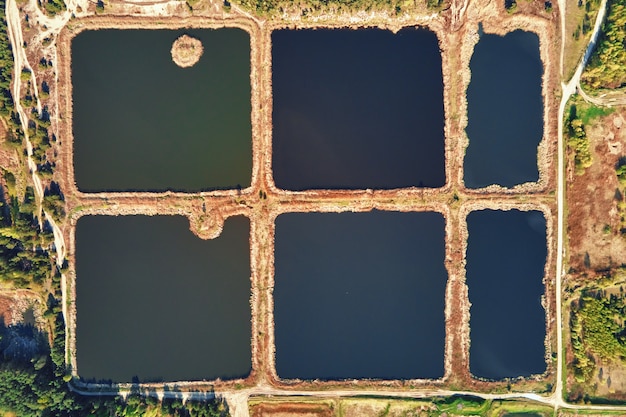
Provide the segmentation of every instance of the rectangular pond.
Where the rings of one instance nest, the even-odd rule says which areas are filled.
[[[464,161],[464,183],[469,188],[480,188],[495,184],[510,188],[522,183],[538,181],[539,177],[537,154],[539,144],[543,135],[542,62],[540,58],[539,39],[535,33],[518,30],[503,36],[488,34],[482,34],[470,61],[471,79],[467,92],[468,122],[466,130],[469,142]]]
[[[374,211],[367,213],[292,213],[280,215],[276,220],[274,311],[277,374],[280,378],[319,379],[327,380],[368,378],[391,379],[436,378],[443,376],[444,368],[445,323],[444,310],[447,272],[444,266],[445,250],[445,222],[441,213],[407,213]]]
[[[72,60],[74,163],[76,183],[80,191],[193,191],[250,186],[252,170],[250,51],[250,36],[242,29],[186,30],[102,30],[81,32],[72,40]],[[181,68],[174,63],[170,52],[173,42],[185,33],[201,41],[204,51],[198,63],[188,68]]]
[[[545,310],[541,304],[541,297],[545,291],[543,283],[544,271],[547,256],[546,221],[542,211],[514,211],[482,210],[472,212],[467,216],[468,236],[466,269],[470,304],[470,371],[475,376],[491,379],[513,378],[543,373],[546,368],[544,343],[546,324]]]
[[[442,187],[445,182],[443,83],[440,51],[436,34],[425,29],[409,28],[396,33],[378,29],[358,29],[276,30],[272,34],[273,142],[273,174],[277,187],[292,190],[317,189],[388,189],[408,187]]]
[[[201,240],[190,231],[188,219],[178,216],[122,216],[118,217],[88,216],[79,219],[76,229],[76,304],[77,314],[76,347],[78,375],[85,380],[111,380],[115,382],[131,382],[135,377],[142,381],[177,381],[245,377],[251,370],[251,337],[249,220],[244,217],[227,218],[222,234],[214,240]]]

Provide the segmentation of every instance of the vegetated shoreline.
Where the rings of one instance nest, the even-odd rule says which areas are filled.
[[[557,88],[554,66],[554,26],[544,19],[526,16],[507,17],[492,4],[479,4],[469,5],[464,23],[453,29],[450,16],[426,15],[409,21],[376,15],[372,20],[318,16],[314,21],[263,21],[242,16],[229,16],[213,19],[205,17],[157,17],[95,16],[73,20],[71,28],[65,27],[59,38],[59,62],[60,136],[65,139],[61,155],[62,187],[66,196],[69,226],[66,230],[71,266],[75,265],[75,224],[82,215],[178,214],[190,217],[190,229],[203,238],[219,236],[223,220],[233,215],[246,215],[251,221],[251,242],[252,372],[247,378],[230,381],[188,382],[179,385],[196,389],[233,389],[267,383],[285,389],[378,388],[438,388],[453,382],[465,387],[489,391],[504,389],[511,381],[492,382],[475,379],[469,374],[469,302],[464,278],[465,216],[469,211],[483,208],[537,210],[543,211],[550,226],[557,205],[550,193],[555,187],[554,153],[556,140],[555,99],[548,94]],[[251,38],[252,129],[253,169],[251,186],[243,190],[220,190],[194,194],[174,192],[154,193],[82,193],[77,189],[73,175],[71,79],[71,39],[82,31],[110,28],[137,29],[223,28],[236,27],[247,31]],[[449,276],[446,292],[446,322],[445,373],[439,380],[361,381],[356,382],[281,380],[275,371],[274,332],[272,311],[274,219],[279,213],[315,211],[333,212],[368,211],[374,209],[397,211],[436,211],[444,214],[446,221],[446,266]],[[271,169],[271,31],[280,28],[357,28],[368,26],[397,31],[403,27],[424,26],[436,33],[441,47],[444,85],[446,184],[438,189],[367,190],[357,191],[323,190],[293,192],[278,190],[273,183]],[[483,20],[486,30],[502,34],[516,29],[531,30],[539,34],[541,55],[544,66],[542,93],[544,100],[544,136],[539,149],[540,181],[508,189],[495,186],[470,191],[463,186],[462,170],[464,150],[468,142],[465,134],[467,101],[465,94],[470,77],[469,62],[476,40],[476,27]],[[549,338],[554,331],[554,280],[550,280],[548,272],[554,269],[554,228],[549,226],[548,241],[549,260],[546,264],[546,357],[554,350],[554,342]],[[69,349],[75,370],[75,270],[71,269],[68,280],[70,307],[68,323],[71,335]],[[547,357],[547,373],[513,383],[514,389],[521,389],[525,384],[544,381],[554,376],[553,366]],[[458,42],[462,52],[458,57]],[[144,384],[157,387],[163,384]]]

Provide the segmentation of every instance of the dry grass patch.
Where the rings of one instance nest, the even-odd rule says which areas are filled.
[[[431,401],[405,400],[368,399],[347,399],[340,402],[340,415],[343,417],[358,417],[381,416],[392,417],[415,416],[425,415],[429,412],[436,412],[437,408]]]
[[[568,213],[569,265],[574,271],[580,272],[588,270],[600,271],[619,266],[626,262],[626,234],[622,233],[626,225],[626,189],[620,185],[616,173],[616,165],[621,158],[626,155],[626,108],[621,108],[611,114],[586,121],[582,117],[592,159],[591,165],[580,175],[573,173],[573,162],[569,162],[567,185]],[[584,109],[589,106],[579,101],[577,111],[584,114]]]
[[[251,417],[323,417],[334,417],[335,415],[332,405],[324,402],[278,402],[274,403],[268,402],[264,402],[251,405],[249,410]]]
[[[567,81],[571,78],[579,62],[583,55],[591,36],[591,30],[585,33],[583,26],[590,24],[592,30],[598,11],[598,6],[601,0],[571,0],[566,3],[564,50],[563,67],[563,76]]]

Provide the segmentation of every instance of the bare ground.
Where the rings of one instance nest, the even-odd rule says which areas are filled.
[[[568,169],[568,186],[567,190],[568,214],[569,265],[573,270],[581,272],[607,270],[626,263],[626,239],[621,232],[622,224],[616,192],[623,189],[619,184],[615,171],[615,167],[620,157],[626,155],[626,108],[620,108],[617,112],[597,119],[586,128],[592,153],[593,163],[582,175],[575,175],[572,169]]]
[[[263,417],[267,416],[280,417],[332,417],[336,414],[329,405],[320,403],[314,404],[310,404],[299,402],[295,402],[291,403],[287,402],[283,402],[279,403],[261,403],[250,406],[250,417]]]

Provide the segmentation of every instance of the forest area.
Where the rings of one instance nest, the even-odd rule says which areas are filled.
[[[598,44],[592,55],[590,60],[581,77],[581,82],[586,89],[613,89],[626,86],[626,0],[608,0],[608,6],[607,15],[603,24]]]
[[[609,294],[608,296],[601,291],[588,291],[571,304],[572,315],[570,324],[572,344],[575,358],[574,365],[574,375],[577,382],[582,383],[589,382],[596,370],[598,360],[605,362],[620,361],[626,358],[626,329],[623,318],[626,311],[625,298],[622,287],[619,294]]]
[[[71,391],[68,383],[73,378],[65,359],[65,324],[62,312],[61,275],[67,269],[67,261],[59,268],[54,259],[54,240],[51,226],[44,217],[42,207],[58,220],[64,218],[63,195],[57,183],[51,181],[54,165],[47,160],[47,153],[56,138],[49,133],[50,118],[45,105],[40,114],[32,107],[29,116],[28,131],[33,147],[33,159],[37,165],[39,175],[48,182],[41,204],[37,202],[33,187],[16,180],[19,175],[28,179],[23,173],[11,171],[5,167],[0,167],[0,289],[30,289],[47,301],[43,317],[47,325],[36,327],[30,324],[0,325],[0,414],[9,413],[22,417],[67,416],[77,417],[88,416],[151,416],[212,417],[228,415],[228,408],[222,400],[209,398],[205,401],[188,401],[183,403],[180,397],[160,400],[133,393],[126,398],[106,396],[81,396]],[[8,151],[16,151],[20,158],[25,158],[25,135],[13,100],[18,99],[24,107],[34,106],[30,72],[14,68],[12,51],[8,36],[5,16],[6,0],[0,0],[0,115],[7,136],[1,145]],[[11,93],[12,78],[16,73],[27,86],[24,97],[14,98]],[[48,2],[46,9],[51,13],[64,7],[63,2]],[[50,93],[46,85],[42,85],[42,99]]]

